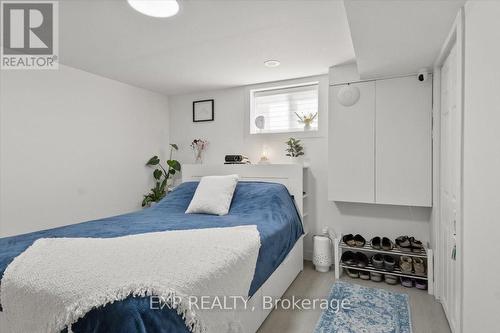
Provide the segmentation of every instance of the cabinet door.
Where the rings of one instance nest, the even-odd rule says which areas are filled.
[[[330,86],[329,139],[329,200],[342,201],[374,203],[374,138],[375,104],[375,82],[355,83],[351,85],[360,89],[360,99],[356,104],[346,107],[339,103],[337,97],[339,90],[344,86]]]
[[[375,183],[376,192],[375,202],[385,204],[420,206],[431,206],[432,190],[431,180],[432,160],[431,122],[432,112],[432,83],[430,79],[425,82],[420,82],[413,76],[382,80],[376,80],[376,100],[375,153],[376,158],[375,169],[376,178]]]

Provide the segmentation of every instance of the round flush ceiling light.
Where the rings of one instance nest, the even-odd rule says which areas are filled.
[[[176,0],[127,0],[130,6],[139,12],[146,15],[154,17],[161,17],[159,18],[169,17],[173,16],[177,14],[179,10],[179,5]]]
[[[280,61],[276,60],[268,60],[264,62],[264,65],[267,67],[271,68],[278,67],[280,65]]]
[[[357,103],[360,97],[360,91],[358,87],[350,86],[352,85],[349,85],[342,87],[338,92],[337,98],[341,105],[349,107]]]

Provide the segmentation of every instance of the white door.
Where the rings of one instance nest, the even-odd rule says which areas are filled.
[[[462,133],[461,129],[462,117],[459,105],[459,96],[461,92],[459,88],[459,70],[457,59],[456,46],[453,46],[441,69],[441,108],[440,131],[441,135],[440,192],[440,238],[438,242],[440,250],[441,275],[440,279],[441,293],[441,300],[452,331],[456,333],[459,309],[460,293],[457,283],[460,272],[454,254],[456,248],[459,229],[458,227],[461,216],[461,141]]]

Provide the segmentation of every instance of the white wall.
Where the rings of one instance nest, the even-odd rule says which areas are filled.
[[[61,65],[59,70],[34,71],[30,70],[1,71],[0,88],[0,183],[0,237],[58,226],[132,211],[139,208],[142,195],[149,188],[152,171],[143,166],[149,157],[160,152],[166,153],[168,142],[168,101],[164,96]]]
[[[500,1],[468,1],[465,7],[465,82],[464,137],[463,213],[464,223],[464,242],[463,257],[464,261],[463,306],[463,332],[474,332],[479,328],[481,332],[498,332],[498,316],[500,305],[500,285],[498,281],[500,267],[496,262],[496,256],[500,251],[499,237],[500,233],[500,217],[498,213],[500,205],[500,139],[499,135],[500,131],[500,43]]]
[[[204,138],[209,140],[209,146],[204,159],[205,164],[221,164],[225,154],[240,153],[247,155],[253,162],[258,162],[263,145],[268,146],[271,162],[276,163],[290,162],[284,152],[286,139],[290,136],[285,134],[265,135],[248,135],[248,123],[249,90],[268,85],[256,85],[187,95],[173,96],[169,97],[169,109],[171,114],[170,141],[180,145],[179,159],[185,163],[193,163],[194,155],[188,146],[194,138]],[[308,191],[312,196],[305,201],[305,211],[309,207],[310,216],[307,218],[311,231],[306,240],[306,256],[310,257],[311,245],[311,235],[320,232],[323,226],[329,226],[337,231],[359,233],[369,237],[380,235],[394,237],[403,234],[408,234],[427,241],[429,236],[430,209],[424,208],[346,203],[332,203],[327,200],[327,182],[328,160],[327,156],[328,92],[328,75],[317,77],[273,83],[279,85],[316,80],[320,81],[320,95],[319,134],[313,137],[304,137],[303,141],[307,158],[310,162]],[[203,123],[192,123],[192,102],[197,100],[215,98],[215,121]],[[299,133],[294,137],[303,137]]]

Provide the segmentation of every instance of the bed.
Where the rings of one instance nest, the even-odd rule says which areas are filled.
[[[0,272],[1,276],[12,260],[24,251],[38,238],[72,237],[112,238],[121,236],[166,231],[256,225],[259,233],[261,246],[259,250],[255,272],[248,293],[252,303],[259,310],[241,313],[240,321],[245,332],[255,332],[270,311],[261,310],[259,305],[262,295],[280,297],[302,268],[302,239],[304,232],[301,220],[301,181],[302,170],[297,166],[286,166],[280,169],[273,166],[249,166],[215,167],[185,166],[183,173],[183,183],[154,207],[133,213],[0,239]],[[183,320],[174,310],[166,308],[160,311],[150,310],[150,297],[130,297],[124,300],[91,310],[72,327],[73,332],[150,332],[190,332]],[[197,179],[207,174],[224,174],[237,172],[242,179],[236,188],[230,212],[225,216],[219,216],[184,213],[197,187]],[[292,196],[300,198],[294,201]]]

